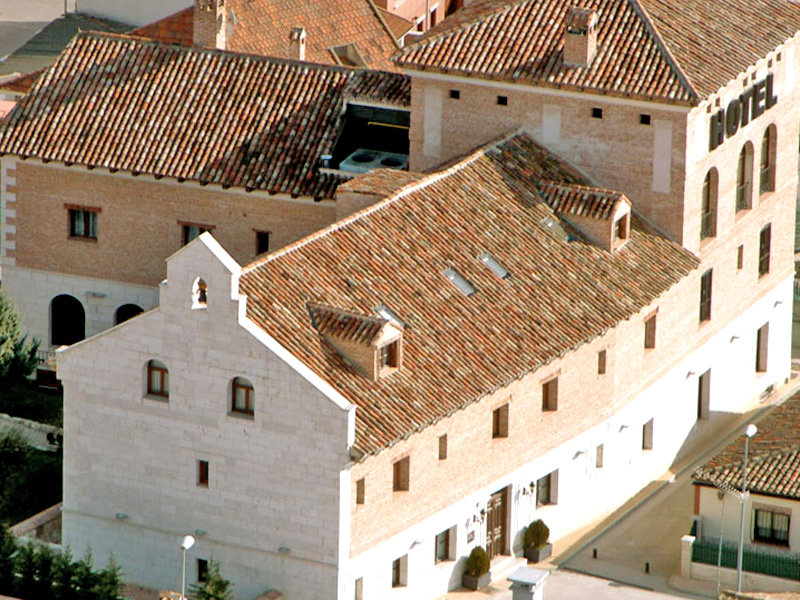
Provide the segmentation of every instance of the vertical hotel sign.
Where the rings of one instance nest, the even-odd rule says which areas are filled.
[[[710,137],[709,150],[711,151],[723,144],[726,139],[735,135],[740,127],[744,127],[751,121],[761,116],[764,112],[777,104],[778,98],[774,95],[773,86],[774,76],[770,72],[764,79],[755,83],[735,98],[729,102],[726,108],[718,110],[710,119]]]

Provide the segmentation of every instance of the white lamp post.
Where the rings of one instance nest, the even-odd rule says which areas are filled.
[[[748,460],[749,440],[758,432],[757,427],[753,424],[748,424],[744,432],[745,436],[745,444],[742,483],[742,490],[740,502],[740,535],[737,559],[737,592],[741,592],[744,535],[745,527],[745,514],[747,475],[747,464]]]
[[[181,589],[181,600],[185,600],[186,598],[185,594],[186,574],[186,551],[194,545],[195,541],[195,537],[191,535],[185,535],[182,540],[181,545],[183,552],[182,580]]]

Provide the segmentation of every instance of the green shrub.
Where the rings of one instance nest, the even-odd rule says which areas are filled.
[[[466,572],[473,577],[479,577],[489,572],[490,568],[490,560],[486,551],[481,546],[477,546],[472,549],[466,563]]]
[[[536,549],[541,549],[549,542],[549,529],[541,519],[537,519],[530,524],[525,531],[524,542],[524,547],[532,547]]]

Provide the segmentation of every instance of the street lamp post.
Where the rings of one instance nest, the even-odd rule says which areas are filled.
[[[742,483],[742,490],[740,502],[740,535],[737,559],[737,592],[741,592],[743,555],[744,536],[745,526],[745,511],[747,483],[747,465],[748,459],[749,441],[757,432],[757,427],[753,424],[748,424],[745,430],[745,444]]]
[[[185,592],[186,578],[186,551],[191,548],[195,544],[195,540],[194,536],[190,535],[185,535],[182,540],[181,545],[183,557],[182,570],[181,599],[182,600],[186,600]]]

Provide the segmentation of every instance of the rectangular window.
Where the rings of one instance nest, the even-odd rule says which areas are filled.
[[[438,454],[439,460],[445,460],[447,457],[448,450],[447,437],[447,433],[439,437],[439,452]]]
[[[650,125],[651,123],[651,118],[650,114],[640,114],[640,124],[645,125]]]
[[[603,467],[604,451],[604,444],[599,444],[596,448],[596,454],[595,467],[599,469]]]
[[[449,91],[449,95],[450,99],[460,99],[460,91],[458,90],[452,89],[450,90]]]
[[[365,480],[366,479],[362,478],[356,481],[356,504],[365,504]]]
[[[355,580],[354,589],[354,600],[363,600],[363,578],[359,578]]]
[[[398,342],[394,341],[380,347],[379,352],[379,369],[392,368],[396,368],[398,363],[397,357],[398,355]]]
[[[208,575],[208,561],[205,559],[197,559],[197,580],[200,584],[206,582]]]
[[[601,350],[598,354],[598,374],[606,374],[606,350]]]
[[[790,515],[785,513],[761,509],[755,509],[755,524],[753,532],[753,537],[754,541],[784,546],[789,546],[789,537]]]
[[[98,235],[98,219],[99,209],[81,209],[71,208],[69,211],[69,236],[74,238],[97,239]]]
[[[492,438],[504,438],[508,437],[509,415],[509,406],[507,403],[493,411]]]
[[[768,274],[770,270],[771,236],[771,224],[769,224],[760,231],[759,255],[759,265],[758,269],[759,277]]]
[[[451,530],[448,529],[436,535],[435,542],[435,563],[446,561],[451,559],[450,552],[450,540]]]
[[[258,255],[269,252],[270,232],[262,231],[255,231],[256,239],[256,255]]]
[[[591,114],[592,118],[602,119],[603,117],[603,109],[598,107],[593,107],[591,110]]]
[[[197,479],[197,485],[202,486],[208,486],[209,482],[209,462],[202,460],[198,460]]]
[[[651,419],[643,425],[642,446],[642,450],[653,450],[653,437],[654,421],[655,420]]]
[[[410,486],[410,457],[406,457],[397,461],[393,465],[393,491],[408,491]]]
[[[497,104],[503,106],[507,106],[508,104],[508,100],[507,96],[504,96],[500,95],[502,96],[497,96]]]
[[[167,367],[158,361],[152,360],[147,363],[148,381],[147,394],[161,397],[168,398],[169,394],[169,375]]]
[[[743,268],[744,254],[744,246],[740,245],[737,250],[737,269],[740,269],[739,270]]]
[[[235,377],[232,383],[232,412],[254,416],[254,389],[248,380],[239,377]]]
[[[628,219],[627,215],[622,217],[615,222],[614,232],[615,240],[624,240],[628,238]]]
[[[646,349],[651,349],[656,347],[656,314],[651,315],[645,319],[645,334],[644,345]]]
[[[542,387],[542,411],[556,411],[558,406],[558,378],[556,377],[544,383]]]
[[[756,350],[756,372],[767,372],[769,323],[767,323],[757,330]]]
[[[701,276],[700,287],[700,294],[699,317],[701,322],[711,319],[712,286],[712,269],[710,269]]]
[[[392,587],[402,587],[407,585],[407,561],[408,555],[405,555],[393,561],[392,566]]]
[[[198,237],[203,233],[210,231],[213,231],[213,226],[196,224],[182,223],[182,235],[183,245],[186,245]]]
[[[557,470],[537,480],[536,502],[537,506],[553,504],[557,504],[558,471]]]

